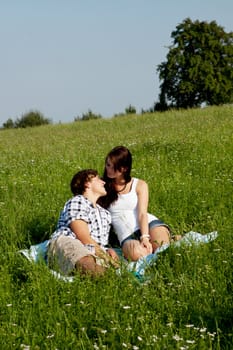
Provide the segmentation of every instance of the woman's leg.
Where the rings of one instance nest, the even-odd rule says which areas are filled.
[[[123,255],[127,260],[132,261],[136,261],[140,258],[149,254],[146,248],[142,246],[138,240],[132,239],[130,239],[125,241],[122,247],[122,251]]]
[[[153,250],[153,252],[159,247],[164,244],[166,244],[170,243],[170,234],[169,229],[165,226],[157,226],[151,228],[149,233]]]

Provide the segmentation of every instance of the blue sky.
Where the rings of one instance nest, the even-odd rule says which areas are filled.
[[[0,126],[9,118],[15,119],[30,110],[38,110],[54,122],[72,122],[76,116],[80,116],[90,110],[105,117],[110,117],[117,113],[123,112],[130,103],[139,111],[150,108],[158,97],[160,82],[156,71],[157,65],[166,60],[167,48],[172,42],[170,35],[177,25],[187,18],[209,21],[214,20],[228,32],[233,31],[233,0],[227,0],[54,0],[0,0],[0,73]]]

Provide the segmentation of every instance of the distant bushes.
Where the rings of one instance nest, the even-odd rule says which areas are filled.
[[[17,118],[16,121],[14,121],[10,118],[3,124],[3,128],[5,129],[16,128],[20,128],[33,127],[42,125],[51,124],[51,120],[47,118],[45,118],[41,112],[32,110],[22,115],[21,118]]]
[[[129,106],[125,108],[125,113],[128,114],[136,114],[136,108],[130,104]]]
[[[135,107],[130,104],[129,106],[125,108],[125,113],[121,112],[123,113],[115,114],[114,117],[120,117],[126,115],[132,114],[136,114],[137,112]]]
[[[94,113],[89,109],[87,113],[83,113],[82,116],[83,117],[78,116],[74,118],[75,123],[77,121],[83,120],[81,121],[84,121],[94,119],[99,119],[103,117],[99,114],[96,114]]]
[[[52,122],[51,120],[45,117],[44,116],[40,111],[34,110],[30,110],[29,112],[25,113],[19,118],[18,117],[15,121],[11,118],[10,118],[5,122],[3,124],[3,129],[22,128],[33,127],[42,125],[51,124]],[[93,113],[91,109],[90,108],[86,113],[83,113],[81,117],[79,115],[74,118],[74,122],[79,121],[83,121],[100,119],[104,117],[100,114]],[[132,115],[137,113],[136,108],[130,104],[130,105],[126,107],[124,112],[117,114],[114,115],[114,117],[128,115],[132,114]]]

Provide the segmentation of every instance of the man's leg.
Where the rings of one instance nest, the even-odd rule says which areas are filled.
[[[85,256],[78,260],[75,266],[77,270],[81,272],[81,273],[93,275],[94,276],[103,275],[106,270],[106,268],[102,266],[97,264],[96,261],[95,257],[91,255],[87,255],[89,256]]]
[[[68,275],[78,269],[83,273],[87,273],[89,271],[91,275],[103,274],[106,269],[98,263],[96,258],[78,239],[74,239],[68,236],[61,235],[54,241],[50,242],[49,252],[48,252],[50,264],[52,267],[57,269],[64,274]]]

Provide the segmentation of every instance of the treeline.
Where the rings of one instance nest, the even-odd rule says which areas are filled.
[[[14,122],[10,117],[3,125],[4,130],[5,129],[16,128],[22,128],[31,127],[49,124],[52,122],[49,118],[46,118],[41,112],[32,110],[28,112],[24,114],[23,114],[21,118],[17,118]]]
[[[17,118],[14,122],[10,117],[3,125],[3,129],[21,128],[32,127],[49,124],[53,123],[51,119],[47,118],[39,111],[36,110],[32,110],[28,112],[24,114],[23,114],[21,118]],[[81,117],[79,116],[75,117],[73,121],[84,121],[103,118],[101,114],[98,114],[94,113],[89,109],[87,113],[83,113]],[[125,107],[125,113],[121,113],[114,115],[114,117],[131,114],[136,114],[136,108],[133,106],[129,105],[126,109]]]

